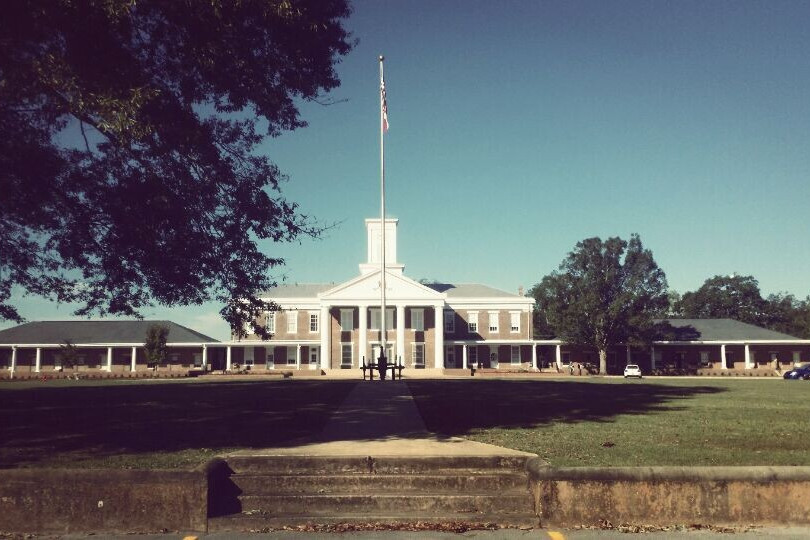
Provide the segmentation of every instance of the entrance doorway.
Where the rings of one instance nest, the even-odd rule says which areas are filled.
[[[319,365],[319,348],[315,347],[309,347],[308,359],[309,369],[313,370],[318,369]]]
[[[391,364],[395,363],[396,359],[394,355],[395,344],[391,343],[386,343],[386,358],[388,363]],[[380,355],[381,344],[372,344],[372,362],[376,362]]]

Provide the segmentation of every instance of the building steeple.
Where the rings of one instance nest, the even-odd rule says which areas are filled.
[[[365,221],[367,232],[367,260],[359,265],[360,273],[364,275],[379,270],[381,262],[381,236],[382,232],[381,219],[366,219]],[[386,218],[385,223],[385,243],[386,247],[385,266],[387,271],[393,273],[400,275],[403,273],[404,265],[399,263],[397,259],[397,233],[398,219],[394,218]]]

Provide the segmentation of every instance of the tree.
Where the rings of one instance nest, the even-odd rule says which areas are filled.
[[[599,351],[600,373],[606,373],[607,350],[613,345],[621,343],[650,343],[655,330],[654,318],[663,314],[668,307],[667,286],[665,275],[655,262],[651,251],[644,249],[638,235],[633,234],[628,242],[616,237],[603,241],[597,237],[581,241],[559,266],[559,270],[548,275],[529,292],[536,299],[537,319],[544,317],[559,338],[571,343],[592,346]]]
[[[267,338],[266,330],[254,323],[260,312],[276,307],[257,298],[257,292],[275,285],[268,272],[285,261],[259,251],[256,240],[290,241],[304,235],[317,235],[321,228],[280,195],[278,183],[286,178],[267,157],[256,152],[264,138],[307,125],[299,116],[296,100],[324,102],[323,94],[340,85],[333,65],[354,46],[341,22],[351,13],[345,0],[245,0],[240,2],[176,0],[21,0],[5,5],[0,20],[0,132],[0,220],[0,320],[24,320],[11,301],[13,290],[62,302],[79,302],[78,315],[105,314],[140,316],[140,309],[157,303],[168,306],[198,304],[212,299],[224,303],[221,313],[237,336],[244,336],[249,322],[257,334]]]
[[[153,364],[156,370],[157,366],[165,363],[168,355],[167,338],[168,340],[169,330],[166,326],[157,324],[150,325],[147,331],[144,345],[146,358],[148,364]]]
[[[696,291],[684,293],[678,305],[678,309],[684,318],[729,318],[756,325],[764,325],[768,322],[766,314],[767,308],[766,303],[762,296],[756,279],[752,276],[718,276],[709,279]]]
[[[797,300],[793,295],[785,293],[770,294],[766,300],[766,326],[771,329],[804,339],[810,339],[810,296],[803,300]]]
[[[79,360],[79,355],[77,347],[69,340],[65,340],[63,344],[60,345],[61,363],[63,369],[74,369],[78,370]]]

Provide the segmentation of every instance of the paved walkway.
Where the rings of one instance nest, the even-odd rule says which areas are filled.
[[[262,450],[240,451],[235,454],[266,455],[394,456],[399,455],[444,456],[488,456],[493,455],[508,456],[534,456],[528,453],[453,437],[439,437],[428,432],[406,383],[402,381],[375,381],[360,381],[333,415],[320,436],[315,442],[287,448],[274,448]]]

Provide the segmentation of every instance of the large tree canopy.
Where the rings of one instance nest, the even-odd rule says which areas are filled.
[[[554,331],[558,337],[568,342],[595,347],[599,351],[600,373],[606,373],[607,348],[618,343],[648,343],[655,329],[654,318],[663,314],[668,306],[666,276],[653,259],[652,252],[643,248],[640,238],[634,234],[628,242],[617,237],[610,238],[603,242],[599,237],[582,240],[560,265],[559,270],[551,273],[529,291],[536,300],[537,319],[542,318]]]
[[[342,22],[350,12],[345,0],[19,0],[5,4],[0,22],[0,234],[0,319],[23,320],[10,301],[13,289],[59,301],[80,302],[79,314],[138,315],[139,309],[152,304],[185,305],[216,299],[225,305],[221,313],[237,332],[267,305],[258,300],[255,293],[272,285],[268,270],[284,262],[257,250],[257,238],[285,242],[304,234],[318,234],[311,222],[277,192],[282,174],[268,158],[255,152],[263,138],[303,126],[295,100],[315,100],[339,84],[333,65],[352,48]]]
[[[787,293],[770,294],[767,298],[763,298],[757,280],[752,276],[718,276],[706,280],[698,290],[685,293],[680,299],[675,301],[673,310],[679,316],[687,318],[729,318],[761,326],[801,338],[810,338],[810,297],[800,300]]]
[[[757,280],[752,276],[717,276],[709,279],[696,291],[684,293],[675,310],[685,318],[729,318],[752,324],[762,325],[766,323],[767,305],[761,294]]]

